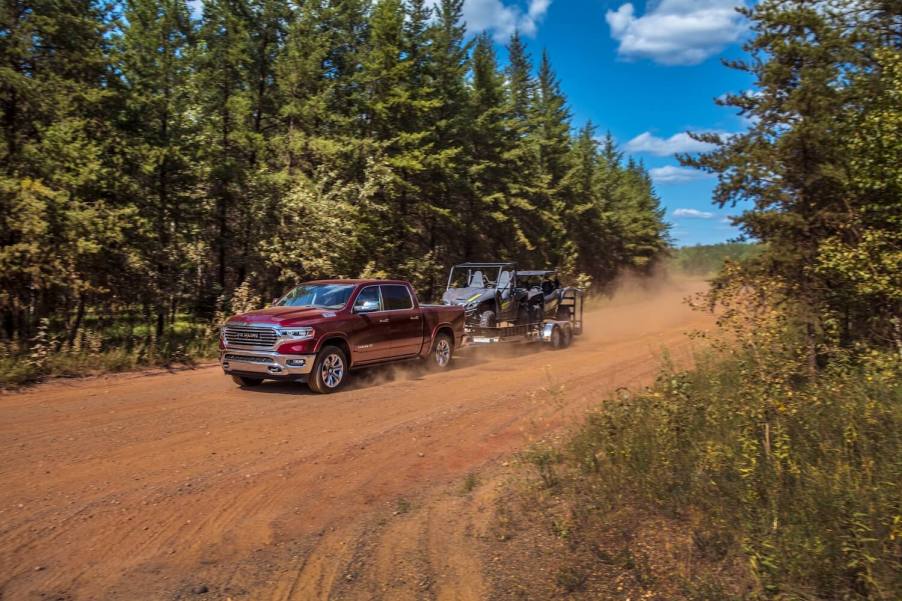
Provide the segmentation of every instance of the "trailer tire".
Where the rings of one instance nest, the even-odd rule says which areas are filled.
[[[573,338],[573,331],[568,322],[561,328],[562,332],[562,343],[560,348],[567,348],[571,345]]]
[[[550,334],[549,344],[552,350],[559,350],[563,348],[563,334],[561,328],[556,325],[552,329],[551,336]]]
[[[486,310],[480,314],[479,323],[480,327],[485,328],[492,328],[497,326],[497,320],[495,312],[491,310]]]
[[[314,393],[327,394],[335,392],[341,388],[347,380],[348,372],[348,360],[344,351],[340,347],[328,345],[322,348],[318,354],[308,380],[308,386]]]
[[[238,385],[244,388],[254,387],[259,385],[263,383],[263,378],[258,378],[241,376],[233,375],[232,380]]]
[[[431,351],[427,358],[427,364],[430,370],[445,370],[449,368],[454,349],[453,340],[447,333],[439,333],[436,337],[433,343]]]

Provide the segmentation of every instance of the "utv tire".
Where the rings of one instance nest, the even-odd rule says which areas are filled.
[[[488,310],[481,313],[479,323],[480,327],[485,328],[493,328],[497,326],[497,321],[496,314],[492,310]]]
[[[308,379],[308,386],[314,393],[326,394],[335,392],[343,386],[348,376],[348,358],[342,349],[336,346],[324,346],[318,354]]]
[[[241,376],[233,375],[232,378],[235,383],[240,386],[244,388],[254,387],[259,385],[263,382],[263,378],[257,378]]]
[[[531,307],[531,323],[537,323],[542,322],[544,318],[544,307],[540,304],[536,304]]]
[[[428,367],[433,370],[445,370],[449,368],[454,348],[452,337],[447,334],[442,333],[437,335],[427,360]]]

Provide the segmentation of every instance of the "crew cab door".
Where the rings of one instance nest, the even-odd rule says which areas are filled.
[[[362,288],[355,300],[353,308],[358,322],[350,336],[350,345],[355,356],[354,363],[363,363],[380,360],[392,356],[390,345],[391,333],[391,322],[389,314],[384,310],[384,305],[378,284]]]
[[[385,313],[390,319],[390,339],[387,350],[390,356],[395,357],[418,354],[423,343],[423,319],[421,310],[415,306],[412,293],[407,286],[398,284],[382,284],[381,291]]]

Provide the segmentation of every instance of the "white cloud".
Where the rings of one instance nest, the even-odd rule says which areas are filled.
[[[659,156],[666,156],[678,153],[690,153],[707,152],[717,147],[713,144],[698,141],[690,137],[688,133],[678,133],[666,139],[657,137],[649,132],[645,132],[630,140],[625,146],[625,150],[634,153],[641,152],[653,154]]]
[[[652,179],[657,183],[679,183],[712,177],[708,174],[694,169],[669,165],[650,169],[649,173]]]
[[[673,217],[679,217],[697,219],[711,219],[715,217],[714,213],[688,208],[678,208],[673,213]]]
[[[534,36],[540,23],[549,9],[552,0],[530,0],[525,12],[521,7],[515,4],[509,5],[500,0],[465,0],[463,11],[463,17],[469,33],[477,33],[483,31],[491,31],[494,38],[499,41],[506,41],[517,29],[525,36]]]
[[[616,11],[608,10],[605,16],[613,38],[620,42],[618,52],[623,58],[648,58],[665,65],[688,65],[697,64],[720,51],[729,44],[737,41],[746,29],[746,22],[735,10],[736,5],[744,5],[744,0],[662,0],[654,5],[650,2],[644,15],[638,17],[633,3],[622,4]]]

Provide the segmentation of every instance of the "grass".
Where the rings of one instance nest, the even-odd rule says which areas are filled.
[[[560,518],[547,519],[549,533],[559,538],[565,532],[573,547],[590,534],[584,528],[596,516],[615,515],[632,507],[652,518],[685,525],[674,529],[688,532],[687,546],[703,568],[679,582],[682,598],[877,599],[902,599],[902,373],[898,354],[871,352],[836,357],[819,376],[811,378],[790,342],[763,349],[752,348],[702,359],[694,371],[663,370],[654,386],[639,394],[609,400],[593,412],[560,452],[539,446],[524,455],[538,476],[537,497],[555,497],[574,518],[562,529]],[[559,587],[568,592],[579,590],[585,583],[565,569],[557,575]],[[735,597],[738,579],[751,581],[750,590]]]
[[[462,487],[462,492],[465,494],[469,494],[478,487],[479,483],[479,479],[477,473],[473,472],[469,472],[466,476],[463,482]]]
[[[27,348],[10,344],[0,344],[0,388],[15,388],[53,377],[74,377],[102,373],[121,372],[147,367],[168,367],[174,365],[192,365],[199,361],[216,357],[218,352],[216,337],[211,332],[208,324],[191,321],[183,317],[174,323],[162,338],[154,338],[146,325],[138,324],[131,326],[122,322],[115,322],[102,327],[90,320],[74,343],[64,342],[49,332],[47,326],[42,327]]]

